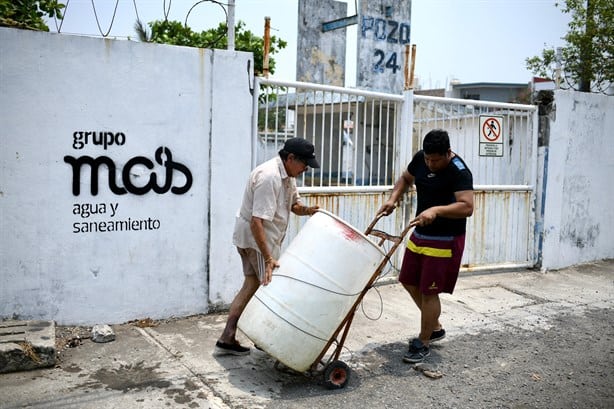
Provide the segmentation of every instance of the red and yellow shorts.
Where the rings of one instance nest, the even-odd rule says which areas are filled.
[[[444,292],[452,294],[458,277],[465,241],[465,235],[455,236],[428,236],[419,234],[414,231],[408,241],[402,264],[399,280],[402,284],[418,287],[423,294],[436,294]]]

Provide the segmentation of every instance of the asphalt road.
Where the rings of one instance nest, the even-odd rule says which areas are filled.
[[[332,391],[323,388],[316,379],[299,378],[283,386],[279,399],[270,402],[266,407],[271,409],[354,408],[512,408],[516,409],[543,408],[613,408],[614,403],[614,314],[611,309],[588,310],[582,315],[560,314],[550,321],[553,326],[547,330],[528,331],[511,327],[503,331],[487,331],[474,335],[465,335],[444,341],[437,347],[433,347],[428,367],[444,374],[440,379],[429,378],[409,364],[402,362],[401,357],[407,347],[407,343],[392,343],[377,346],[360,357],[360,367],[355,369],[346,388]]]

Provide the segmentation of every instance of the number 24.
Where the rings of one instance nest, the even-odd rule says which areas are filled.
[[[396,71],[401,69],[401,66],[397,64],[397,53],[393,52],[385,63],[384,62],[386,56],[383,50],[379,49],[375,49],[374,55],[377,60],[374,65],[374,71],[380,73],[384,73],[384,68],[392,69],[394,75]]]

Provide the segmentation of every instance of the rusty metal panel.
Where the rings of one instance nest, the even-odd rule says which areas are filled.
[[[368,226],[374,219],[377,211],[388,197],[390,192],[383,188],[380,192],[352,192],[340,193],[332,191],[328,193],[301,193],[301,200],[308,205],[318,205],[322,208],[338,215],[345,221],[361,231],[365,231]],[[406,195],[399,209],[389,216],[381,218],[375,228],[394,235],[400,234],[411,216],[415,211],[413,210],[415,205],[411,195]],[[307,217],[291,217],[286,239],[284,243],[284,249],[295,236],[306,221]],[[403,250],[400,246],[394,254],[388,267],[382,273],[397,277],[402,260]],[[392,243],[383,243],[382,248],[387,252]]]
[[[507,268],[533,267],[535,261],[533,254],[533,231],[534,221],[531,190],[498,190],[482,189],[478,188],[474,193],[474,215],[468,219],[466,241],[461,271],[493,270]],[[340,193],[332,191],[328,193],[302,193],[302,201],[310,206],[317,204],[322,208],[336,214],[360,230],[364,230],[376,215],[377,211],[389,195],[389,191],[374,193],[357,192],[351,193]],[[392,234],[399,233],[415,214],[415,190],[406,195],[400,207],[393,215],[381,219],[376,228]],[[286,245],[298,232],[307,219],[300,217],[292,217],[287,236]],[[404,249],[399,247],[391,261],[391,275],[397,275],[400,268]]]
[[[533,249],[533,227],[534,223],[533,208],[533,195],[531,190],[500,191],[476,190],[474,194],[474,214],[468,221],[465,251],[462,263],[463,268],[467,270],[480,270],[486,267],[494,269],[509,266],[523,266],[530,267],[534,264]]]

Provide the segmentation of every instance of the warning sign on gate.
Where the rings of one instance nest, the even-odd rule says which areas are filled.
[[[480,115],[479,128],[479,156],[487,156],[502,157],[504,151],[503,116],[489,115]]]

